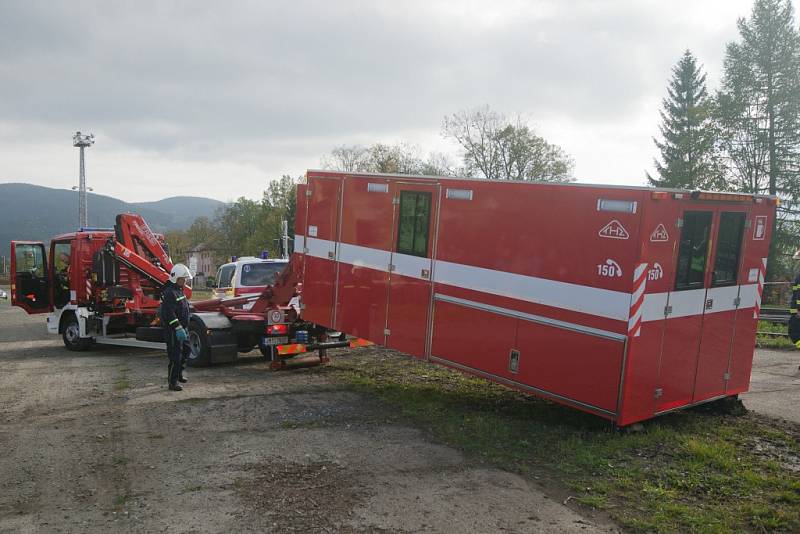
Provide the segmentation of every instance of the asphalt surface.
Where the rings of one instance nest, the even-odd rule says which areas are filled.
[[[767,415],[800,423],[800,364],[800,351],[757,349],[755,353],[749,393],[739,395],[745,406],[750,410]]]

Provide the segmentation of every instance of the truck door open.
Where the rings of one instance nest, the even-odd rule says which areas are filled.
[[[43,243],[37,242],[11,241],[11,289],[12,305],[20,307],[30,314],[48,313],[52,309],[49,274],[46,253]]]

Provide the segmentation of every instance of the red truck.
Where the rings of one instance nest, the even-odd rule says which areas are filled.
[[[162,236],[152,232],[140,215],[120,214],[113,229],[84,229],[54,237],[49,244],[49,254],[42,242],[11,241],[11,303],[30,314],[46,314],[48,332],[61,335],[68,350],[85,350],[95,343],[152,348],[164,348],[163,331],[157,320],[161,289],[173,264]],[[189,337],[192,350],[188,364],[199,366],[235,360],[240,352],[248,352],[256,348],[278,368],[299,363],[306,365],[327,361],[324,352],[327,348],[348,345],[346,341],[328,339],[328,331],[299,319],[297,271],[287,267],[272,284],[257,295],[226,299],[214,299],[192,303]],[[319,349],[319,356],[309,357],[306,353]]]
[[[293,264],[302,262],[303,316],[306,320],[604,417],[621,427],[680,408],[734,396],[748,389],[762,291],[777,198],[758,195],[573,184],[551,184],[309,171],[306,185],[299,186]]]

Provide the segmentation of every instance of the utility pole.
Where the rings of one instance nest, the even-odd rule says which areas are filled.
[[[73,146],[80,148],[80,157],[79,186],[77,187],[79,194],[79,203],[78,208],[79,228],[89,227],[88,220],[87,192],[85,172],[84,149],[91,146],[95,143],[93,134],[82,134],[79,130],[73,137]],[[73,190],[77,189],[73,186]],[[92,190],[90,187],[88,190]]]

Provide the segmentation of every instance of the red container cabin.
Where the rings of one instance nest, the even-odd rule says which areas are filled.
[[[763,280],[777,201],[774,197],[575,184],[552,184],[308,171],[307,184],[299,186],[294,260],[302,260],[304,319],[419,357],[464,371],[610,419],[621,427],[676,409],[742,393],[748,389]]]

